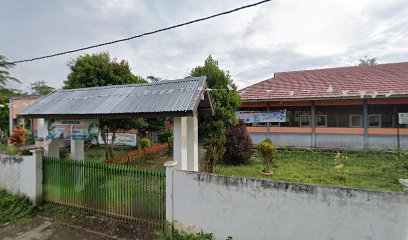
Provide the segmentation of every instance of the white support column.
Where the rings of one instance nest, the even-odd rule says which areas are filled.
[[[176,168],[182,170],[187,170],[187,117],[175,117],[174,120],[174,137],[173,156],[173,160],[177,162]]]
[[[44,134],[43,146],[44,150],[44,156],[59,158],[59,152],[60,143],[59,139],[52,139],[46,140],[45,138],[48,134],[48,125],[49,121],[50,120],[46,119],[44,121],[44,126],[42,130],[43,133],[41,134]]]
[[[198,171],[198,119],[195,115],[194,117],[187,117],[187,170],[192,171]]]
[[[37,150],[33,150],[29,151],[33,154],[33,161],[29,161],[30,167],[29,166],[30,171],[27,172],[24,176],[31,185],[27,190],[31,192],[28,194],[34,205],[38,205],[42,203],[42,188],[43,172],[42,165],[43,151],[40,149],[35,149]]]
[[[59,150],[60,144],[60,143],[59,139],[50,139],[52,140],[45,141],[44,151],[44,155],[50,157],[59,158],[60,148]]]
[[[71,138],[71,158],[75,160],[84,160],[84,140],[72,140]]]
[[[173,197],[173,174],[174,168],[177,164],[177,162],[173,161],[169,161],[164,164],[166,176],[166,220],[172,224],[174,222]]]
[[[43,118],[39,118],[38,120],[37,118],[37,129],[38,127],[37,132],[38,130],[37,137],[40,138],[45,138],[47,136],[48,132],[45,124],[45,120]]]

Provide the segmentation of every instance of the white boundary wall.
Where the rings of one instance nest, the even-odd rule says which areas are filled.
[[[35,204],[39,204],[42,200],[42,150],[32,150],[32,156],[16,156],[0,155],[0,188],[4,189],[13,194],[23,194],[27,196]]]
[[[193,232],[203,231],[213,233],[217,239],[225,239],[228,235],[236,239],[303,239],[318,240],[337,239],[362,239],[381,240],[385,239],[402,240],[408,240],[408,193],[362,190],[339,187],[333,187],[241,178],[221,176],[211,174],[174,170],[174,162],[170,162],[166,165],[166,212],[167,220],[174,223],[176,227]]]

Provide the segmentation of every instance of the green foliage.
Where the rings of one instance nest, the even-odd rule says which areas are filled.
[[[94,54],[86,54],[77,58],[69,63],[68,64],[71,71],[68,76],[66,81],[64,81],[63,89],[70,89],[90,87],[116,85],[146,83],[147,81],[140,77],[133,74],[127,61],[123,60],[119,62],[115,59],[111,59],[109,53],[105,52],[104,53]]]
[[[220,163],[221,162],[225,152],[225,148],[224,145],[226,141],[225,134],[225,129],[221,127],[218,131],[214,132],[213,132],[205,139],[204,143],[204,147],[206,151],[204,158],[207,164],[207,172],[208,172],[212,173],[214,167],[216,163]],[[223,123],[219,123],[220,126]]]
[[[259,174],[259,170],[262,166],[261,158],[255,154],[248,165],[232,166],[219,165],[215,167],[214,172],[218,174],[247,177],[262,178],[296,182],[346,186],[360,188],[400,191],[404,190],[398,180],[402,178],[407,178],[408,174],[408,152],[401,154],[400,158],[395,154],[385,153],[385,156],[376,152],[347,152],[348,157],[346,167],[348,171],[339,171],[335,169],[335,163],[333,160],[336,154],[332,152],[297,150],[287,150],[279,153],[275,160],[280,170],[275,172],[272,176],[264,176]]]
[[[145,138],[141,138],[139,141],[139,142],[138,146],[139,150],[144,150],[150,147],[151,147],[151,142],[148,138],[144,137]]]
[[[212,233],[204,233],[203,231],[196,233],[188,233],[174,229],[172,229],[169,227],[158,236],[157,240],[211,240],[215,239],[215,238]],[[232,240],[232,237],[227,237],[227,239],[225,240]]]
[[[263,167],[262,171],[266,173],[269,172],[270,172],[270,166],[273,165],[276,167],[277,166],[274,160],[277,154],[277,149],[273,144],[270,138],[268,138],[264,140],[259,144],[257,146],[257,150],[261,158]]]
[[[19,154],[20,150],[17,148],[13,146],[8,147],[5,151],[5,154],[12,155],[14,155]]]
[[[378,59],[376,58],[367,58],[367,56],[365,56],[365,59],[359,59],[360,63],[359,62],[358,66],[367,66],[379,64],[377,62]]]
[[[30,90],[31,88],[31,94],[38,95],[46,95],[54,91],[55,90],[54,88],[47,85],[45,81],[36,81],[36,82],[29,84],[31,85]]]
[[[14,196],[8,193],[4,190],[0,190],[0,226],[5,224],[9,222],[14,222],[18,220],[31,217],[35,215],[37,209],[31,205],[28,198],[24,196]]]
[[[16,65],[9,62],[8,62],[6,57],[2,55],[0,55],[0,89],[4,89],[4,88],[7,83],[7,82],[12,81],[16,82],[21,83],[19,80],[13,77],[11,77],[8,71],[9,69],[14,67]]]
[[[341,152],[337,152],[334,157],[335,164],[335,168],[338,170],[340,170],[344,169],[344,167],[348,159],[348,155],[346,154],[342,154]]]
[[[69,159],[70,157],[70,150],[68,148],[64,147],[60,147],[59,158],[62,159]]]
[[[228,130],[226,136],[226,149],[223,160],[223,163],[228,164],[236,165],[243,164],[247,164],[249,161],[253,153],[253,144],[251,139],[247,131],[244,121],[240,120],[238,124],[229,129]]]
[[[7,89],[2,89],[0,86],[0,142],[6,143],[7,139],[5,135],[9,132],[9,105],[8,107],[9,99],[10,97],[22,95],[21,93],[12,91]]]
[[[216,91],[212,91],[210,92],[215,112],[215,116],[205,117],[200,117],[199,122],[199,134],[200,138],[214,137],[210,134],[225,128],[229,128],[237,124],[236,111],[240,105],[240,97],[236,91],[236,87],[228,71],[221,70],[218,65],[218,61],[214,60],[210,54],[205,61],[203,66],[198,66],[192,69],[190,74],[192,77],[207,76],[207,80],[208,88],[217,89]],[[233,87],[234,91],[228,91],[228,84]],[[224,89],[226,90],[219,90]]]

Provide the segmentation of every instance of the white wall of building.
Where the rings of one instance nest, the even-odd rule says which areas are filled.
[[[347,188],[312,185],[221,176],[211,174],[174,170],[173,164],[166,164],[167,220],[174,222],[176,227],[195,232],[202,230],[214,234],[218,240],[231,236],[235,239],[308,239],[312,240],[361,239],[381,240],[385,239],[402,240],[408,240],[408,193],[361,190]]]

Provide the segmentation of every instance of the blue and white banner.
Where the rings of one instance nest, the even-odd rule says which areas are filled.
[[[269,112],[256,112],[244,111],[240,111],[236,113],[238,119],[242,119],[243,120],[247,123],[255,123],[276,122],[286,122],[286,111],[285,109],[283,110],[277,110]]]

